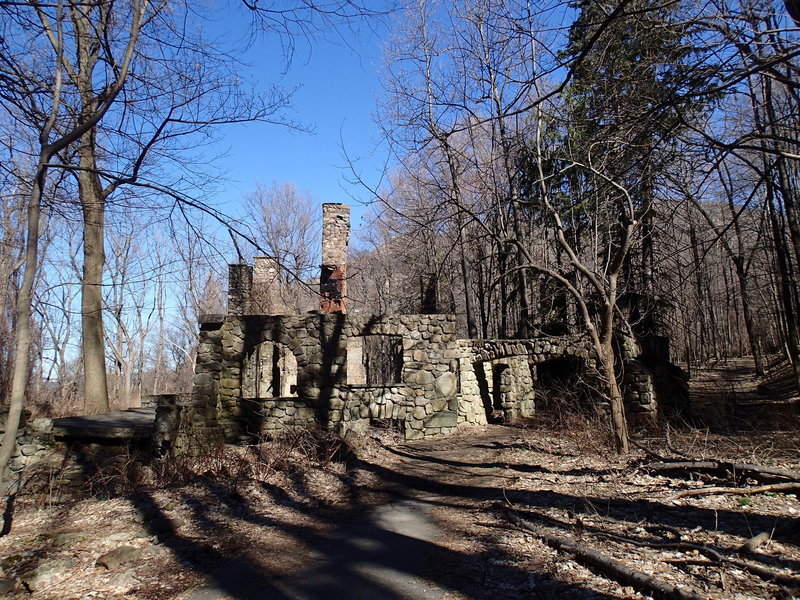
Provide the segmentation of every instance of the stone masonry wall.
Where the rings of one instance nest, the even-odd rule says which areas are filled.
[[[454,344],[456,323],[453,315],[350,316],[339,313],[313,313],[293,316],[235,315],[212,315],[202,318],[198,356],[190,405],[183,410],[180,434],[175,437],[177,445],[185,445],[190,436],[218,436],[232,441],[243,435],[273,434],[279,431],[314,423],[321,427],[362,428],[374,419],[390,419],[401,425],[409,439],[449,433],[457,426],[456,375],[458,368],[458,352]],[[402,340],[403,360],[400,383],[389,386],[347,385],[347,347],[349,338],[367,335],[399,336]],[[244,398],[241,390],[248,389],[244,364],[259,344],[266,342],[283,345],[293,353],[297,364],[297,398]]]
[[[459,423],[480,425],[487,423],[487,412],[491,413],[493,407],[485,406],[484,402],[493,385],[491,364],[508,364],[509,371],[506,377],[513,377],[512,389],[504,391],[504,404],[501,408],[503,420],[509,422],[533,416],[535,387],[529,366],[564,357],[575,357],[582,360],[589,375],[596,369],[596,358],[590,343],[584,336],[561,336],[557,337],[544,337],[528,340],[458,340],[461,391],[459,401]],[[481,374],[475,371],[482,368],[488,390],[481,390]]]
[[[271,315],[286,314],[290,312],[283,301],[281,294],[280,283],[278,276],[280,267],[274,258],[266,256],[254,257],[252,284],[250,295],[251,314]]]
[[[322,265],[346,265],[350,228],[350,206],[337,203],[323,203],[322,242]]]
[[[274,316],[240,314],[206,316],[201,322],[200,343],[193,392],[181,419],[182,434],[175,437],[177,445],[187,445],[187,436],[233,440],[245,435],[269,435],[311,425],[341,429],[363,429],[376,419],[389,421],[402,428],[408,440],[450,433],[459,425],[485,424],[495,410],[505,423],[534,416],[536,383],[531,374],[531,366],[567,356],[579,359],[588,377],[596,376],[596,358],[590,342],[583,336],[542,337],[530,340],[455,340],[456,321],[454,315],[347,315],[340,313],[311,313],[306,315]],[[348,340],[370,335],[400,336],[402,343],[402,369],[399,383],[380,386],[348,383]],[[246,398],[242,391],[248,389],[244,365],[248,357],[265,341],[283,346],[293,353],[297,366],[297,397]],[[629,341],[623,341],[621,349],[626,368],[624,383],[627,410],[638,419],[655,416],[655,404],[652,377],[637,357],[637,348]],[[476,369],[484,369],[481,378]]]

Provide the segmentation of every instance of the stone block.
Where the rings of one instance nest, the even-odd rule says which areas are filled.
[[[433,384],[434,380],[434,375],[429,371],[421,370],[417,371],[412,380],[413,382],[424,385],[427,384]]]
[[[448,408],[448,404],[447,399],[443,398],[436,398],[430,402],[431,412],[437,412],[445,410]]]
[[[424,426],[426,430],[430,428],[441,427],[456,427],[458,420],[458,413],[454,411],[441,411],[431,415],[424,420]]]
[[[220,381],[220,386],[224,389],[237,389],[240,387],[240,383],[238,379],[229,378],[225,378]]]
[[[439,397],[448,397],[454,395],[457,390],[457,379],[455,374],[451,372],[447,372],[436,378],[434,382],[434,390],[438,398]]]

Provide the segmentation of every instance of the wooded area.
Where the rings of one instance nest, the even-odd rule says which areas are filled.
[[[376,313],[417,312],[423,284],[435,290],[436,310],[456,312],[463,337],[506,338],[585,332],[599,356],[621,450],[628,442],[613,346],[614,332],[669,338],[673,360],[690,369],[711,359],[751,355],[762,374],[766,355],[784,354],[800,383],[800,218],[795,198],[800,180],[798,34],[783,5],[769,2],[624,0],[607,4],[584,1],[538,5],[525,1],[469,0],[455,3],[417,0],[391,17],[378,115],[391,156],[385,184],[373,189],[372,227],[349,269],[351,306]],[[247,213],[226,216],[212,201],[216,180],[201,147],[225,124],[261,120],[295,127],[285,116],[291,92],[274,87],[262,89],[237,77],[236,49],[203,39],[196,8],[164,1],[68,2],[1,3],[0,92],[2,99],[2,320],[0,332],[0,393],[15,415],[25,406],[43,415],[101,411],[135,404],[142,393],[183,390],[192,374],[198,315],[221,311],[223,264],[266,253],[277,258],[294,303],[302,309],[314,253],[313,203],[290,184],[263,185],[246,200]],[[291,39],[330,26],[375,15],[351,1],[267,8],[252,4],[253,28]]]
[[[794,201],[797,160],[797,34],[779,4],[749,3],[633,2],[604,5],[588,1],[537,9],[527,2],[416,3],[388,44],[381,121],[398,162],[386,187],[378,190],[374,239],[383,274],[364,278],[362,293],[383,310],[409,310],[421,280],[437,282],[440,307],[458,312],[462,327],[472,337],[523,338],[539,334],[588,333],[603,361],[616,431],[625,429],[611,343],[615,330],[630,331],[641,339],[668,338],[674,359],[690,369],[710,359],[753,355],[758,375],[764,373],[764,355],[784,353],[800,382],[797,339],[798,212]]]

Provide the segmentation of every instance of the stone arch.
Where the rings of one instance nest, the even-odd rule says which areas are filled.
[[[309,320],[298,316],[284,316],[280,315],[268,316],[254,315],[245,317],[242,351],[239,355],[237,367],[240,373],[241,398],[305,397],[306,388],[313,384],[309,374],[309,361],[315,354],[319,354],[319,335],[313,328],[309,328]],[[249,393],[260,391],[252,389],[254,354],[261,353],[269,362],[269,347],[278,348],[278,358],[273,358],[274,366],[285,371],[283,381],[288,383],[275,390],[281,395],[271,396],[258,395],[249,397]]]
[[[537,365],[564,360],[580,363],[582,371],[590,378],[595,375],[595,355],[590,342],[583,336],[544,337],[525,340],[461,340],[460,380],[462,389],[460,410],[466,421],[478,423],[497,421],[510,422],[533,416],[535,404]]]

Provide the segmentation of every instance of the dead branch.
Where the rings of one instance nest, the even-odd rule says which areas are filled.
[[[687,472],[704,471],[729,474],[734,477],[738,474],[745,475],[760,480],[780,478],[800,481],[800,473],[791,470],[745,463],[739,463],[713,460],[709,461],[690,460],[686,461],[667,461],[650,463],[641,467],[653,471]]]
[[[792,491],[800,489],[800,482],[783,483],[744,488],[740,487],[715,487],[717,486],[683,490],[674,494],[666,500],[673,501],[681,498],[706,495],[725,494],[749,495],[767,492],[779,492]]]
[[[581,562],[622,583],[631,586],[656,598],[667,600],[702,600],[701,596],[664,583],[648,575],[630,568],[598,551],[564,537],[559,536],[545,532],[539,528],[510,511],[506,511],[509,519],[517,526],[538,536],[549,546],[555,549],[573,554]]]
[[[754,553],[756,549],[771,539],[771,534],[768,532],[761,532],[755,536],[751,538],[740,548],[740,552]]]
[[[630,443],[644,452],[647,458],[655,459],[659,461],[667,462],[669,459],[660,454],[634,439],[629,439]]]
[[[653,542],[635,539],[622,535],[589,529],[582,521],[578,520],[574,525],[592,535],[641,547],[665,550],[679,550],[689,552],[695,551],[709,558],[719,565],[726,563],[747,571],[765,581],[793,588],[800,588],[800,578],[776,572],[766,567],[749,562],[741,559],[723,555],[720,551],[705,545],[682,541],[672,542]],[[510,513],[512,521],[518,520],[527,523],[525,529],[533,531],[542,536],[547,535],[536,529],[534,525],[520,518],[516,514]],[[535,518],[563,527],[563,523],[555,519],[537,514]]]
[[[800,587],[800,578],[778,573],[768,568],[737,558],[726,556],[709,546],[687,542],[650,542],[633,539],[615,534],[603,533],[596,534],[620,542],[632,544],[637,546],[658,549],[682,550],[687,552],[696,551],[710,558],[718,564],[726,563],[747,571],[766,581],[795,588]]]

